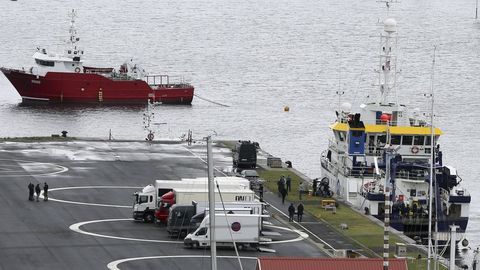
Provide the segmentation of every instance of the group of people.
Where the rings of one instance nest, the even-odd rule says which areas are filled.
[[[283,174],[278,181],[277,183],[279,195],[280,196],[282,197],[282,204],[284,204],[285,200],[286,197],[291,190],[291,182],[292,180],[290,176],[288,174],[286,178]]]
[[[295,211],[297,214],[297,220],[298,222],[302,222],[303,213],[304,211],[304,207],[302,203],[300,202],[297,207],[297,209],[295,209],[295,207],[293,203],[291,203],[288,209],[289,215],[289,220],[291,223],[294,219]]]
[[[41,191],[41,189],[40,184],[37,184],[36,186],[30,182],[28,186],[29,194],[29,201],[34,201],[34,195],[35,193],[36,201],[39,202],[39,198]],[[49,188],[47,183],[45,181],[43,188],[44,194],[43,192],[44,201],[48,201],[48,190]]]
[[[422,217],[426,214],[424,209],[422,205],[420,205],[417,203],[412,203],[412,204],[411,208],[408,203],[406,204],[402,201],[396,201],[392,206],[392,215],[395,219],[395,217],[412,218]]]

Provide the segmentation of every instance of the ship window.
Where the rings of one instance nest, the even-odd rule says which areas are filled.
[[[68,54],[71,54],[71,50],[68,50]]]
[[[425,145],[431,145],[431,136],[426,136]],[[438,136],[435,136],[434,144],[436,144],[436,142],[438,138]]]
[[[74,51],[75,56],[77,53],[77,51]]]
[[[423,136],[414,136],[414,145],[424,145],[425,137]]]
[[[377,141],[380,143],[385,144],[386,142],[386,136],[384,135],[378,135],[377,137]]]
[[[339,140],[341,141],[345,141],[346,136],[346,132],[339,132]]]
[[[459,204],[451,204],[449,208],[449,215],[451,218],[454,217],[460,217],[461,215],[461,205]]]
[[[401,140],[401,136],[392,136],[391,139],[391,144],[394,145],[400,145]]]
[[[431,148],[425,148],[425,152],[426,154],[430,154],[431,152]]]
[[[49,66],[53,67],[54,66],[54,62],[52,61],[48,61],[37,59],[35,59],[36,63],[39,65],[45,66]]]
[[[413,136],[403,136],[402,143],[402,145],[412,145],[413,140]]]

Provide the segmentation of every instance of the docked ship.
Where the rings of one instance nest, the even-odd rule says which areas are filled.
[[[434,231],[435,222],[429,223],[430,198],[432,198],[431,207],[432,220],[436,220],[437,232],[435,236],[437,240],[445,242],[449,239],[450,225],[458,225],[457,241],[463,237],[468,223],[471,197],[467,189],[462,186],[462,181],[455,168],[443,164],[443,156],[438,143],[443,131],[433,125],[433,93],[429,94],[432,100],[430,121],[416,109],[412,110],[396,101],[395,89],[396,57],[394,52],[396,41],[396,22],[392,17],[383,20],[384,32],[381,36],[379,76],[379,94],[354,111],[349,103],[340,104],[335,121],[330,127],[334,137],[329,140],[328,148],[321,154],[321,164],[322,182],[327,183],[333,196],[355,207],[366,214],[372,215],[383,221],[385,216],[385,205],[391,205],[390,214],[390,225],[410,237],[427,243],[429,227]]]
[[[111,67],[104,68],[84,66],[84,50],[78,46],[79,39],[75,25],[76,12],[72,10],[71,15],[71,24],[69,30],[70,38],[63,53],[59,54],[48,51],[44,48],[38,48],[33,56],[35,63],[33,67],[20,69],[4,68],[0,69],[21,96],[23,102],[34,101],[64,103],[68,102],[77,103],[146,103],[147,101],[166,104],[191,104],[194,94],[194,87],[180,78],[164,75],[149,75],[142,67],[131,60],[124,62],[117,70]]]

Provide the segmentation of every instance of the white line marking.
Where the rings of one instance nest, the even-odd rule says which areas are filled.
[[[120,240],[135,241],[144,242],[165,243],[174,243],[176,244],[183,243],[183,241],[179,241],[159,240],[145,239],[137,238],[119,237],[100,234],[85,231],[80,228],[81,226],[91,224],[105,222],[126,221],[133,221],[133,219],[129,218],[125,219],[113,219],[95,220],[76,223],[69,226],[69,229],[75,232],[88,235],[105,238],[115,239]]]
[[[107,266],[109,270],[121,270],[118,267],[119,264],[126,262],[139,260],[160,259],[181,258],[210,258],[210,256],[206,255],[173,255],[169,256],[156,256],[142,257],[138,257],[122,259],[110,262]],[[217,256],[217,258],[228,259],[239,259],[235,256]],[[239,256],[240,259],[258,260],[258,258],[256,257],[249,257]]]
[[[58,171],[49,173],[44,173],[14,174],[0,174],[0,177],[9,177],[30,176],[47,176],[59,174],[68,171],[68,168],[54,163],[49,163],[30,161],[22,160],[18,160],[12,159],[14,160],[6,159],[0,159],[1,160],[14,161],[18,163],[41,164],[39,165],[52,165],[53,167],[57,167]],[[23,168],[22,164],[17,165]]]
[[[49,193],[52,191],[66,190],[75,189],[108,189],[106,188],[115,189],[140,189],[143,187],[127,186],[78,186],[74,187],[69,187],[55,188],[49,189]],[[120,208],[132,208],[131,204],[126,206],[124,205],[102,204],[94,203],[77,202],[73,201],[57,199],[53,198],[49,195],[49,200],[64,203],[93,206],[109,207]],[[40,197],[43,199],[43,191],[41,191]]]
[[[289,243],[294,242],[301,241],[308,238],[309,236],[308,234],[303,232],[299,230],[282,227],[270,225],[263,225],[266,227],[270,227],[282,230],[294,232],[300,235],[296,238],[295,239],[285,240],[276,241],[268,242],[261,242],[261,244],[276,244]]]
[[[332,250],[336,250],[335,248],[319,237],[303,226],[299,223],[295,221],[292,222],[297,225],[314,237],[320,241],[326,246],[330,248]],[[273,205],[271,204],[268,206],[273,208],[284,216],[288,218],[288,216]],[[323,250],[327,253],[330,253],[325,249]],[[333,258],[333,254],[328,254],[331,255],[332,255]]]

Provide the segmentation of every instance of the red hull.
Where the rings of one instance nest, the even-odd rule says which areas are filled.
[[[154,88],[150,87],[144,80],[132,80],[112,79],[96,74],[78,73],[49,72],[44,76],[38,76],[18,70],[1,68],[1,70],[16,89],[24,101],[40,101],[59,102],[88,103],[146,103],[147,100],[169,104],[191,104],[194,94],[194,90],[193,86],[186,84],[179,84],[159,85]]]

